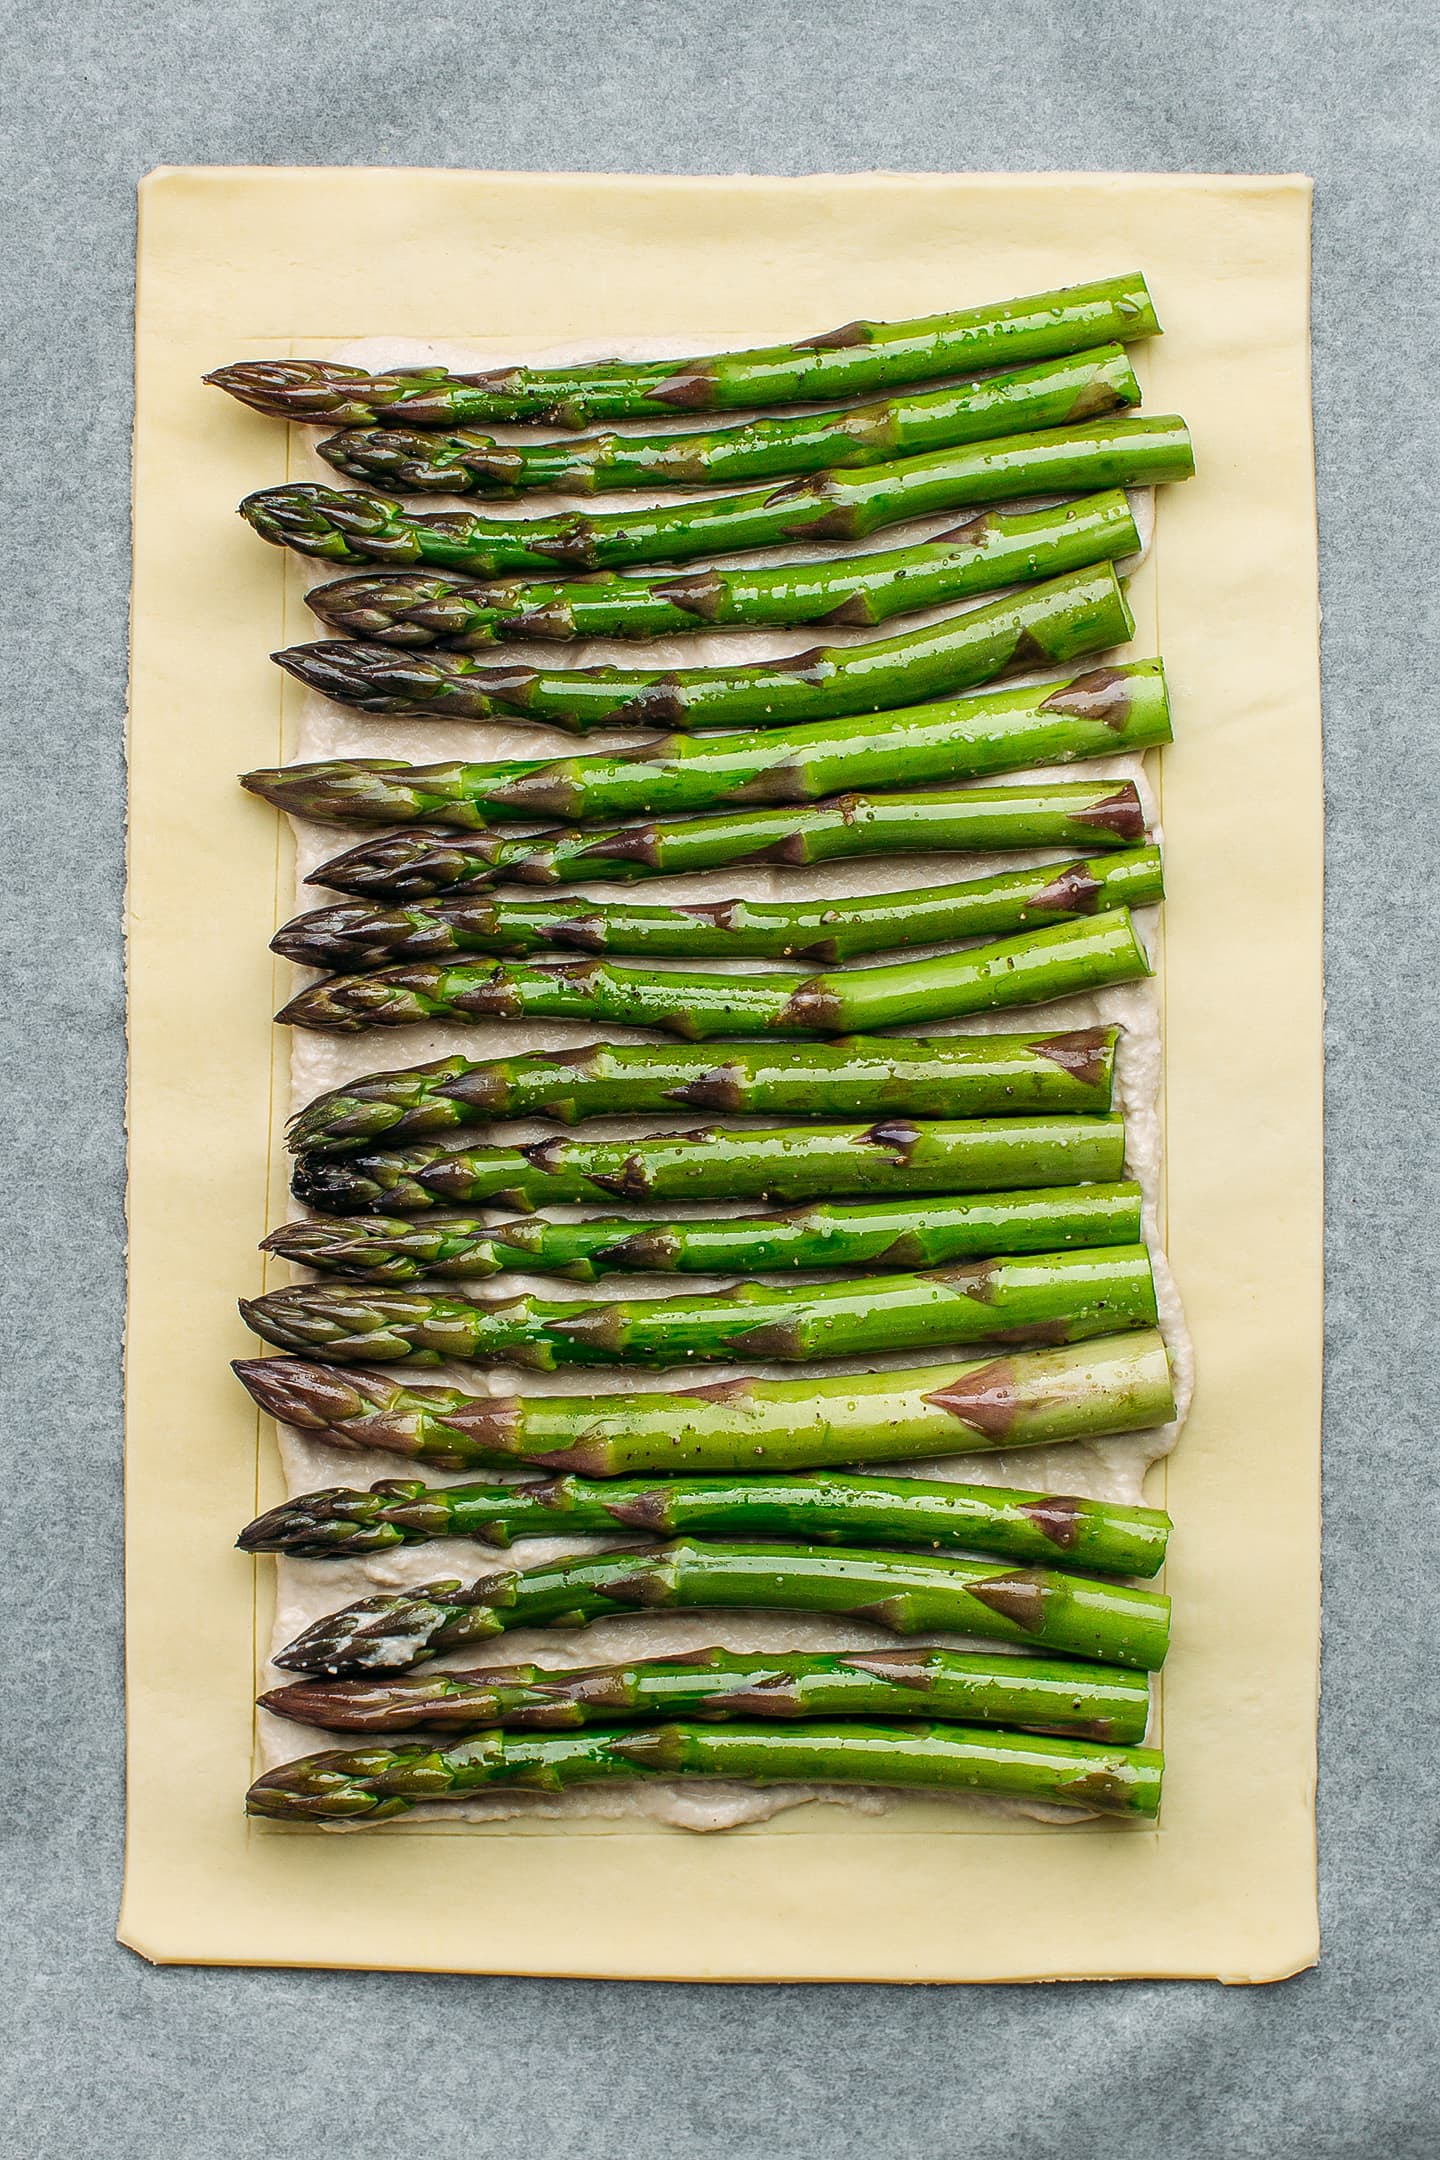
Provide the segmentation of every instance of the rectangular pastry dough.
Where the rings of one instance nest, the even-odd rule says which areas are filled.
[[[142,202],[131,758],[131,1299],[128,1384],[131,1807],[122,1939],[154,1959],[728,1979],[996,1980],[1137,1974],[1274,1979],[1314,1960],[1313,1749],[1317,1621],[1320,1332],[1320,751],[1307,323],[1309,183],[1296,179],[1115,175],[681,179],[376,171],[191,170],[152,175]],[[268,1019],[283,987],[265,941],[290,908],[289,840],[280,820],[233,785],[237,769],[292,756],[296,694],[265,654],[312,633],[281,554],[261,547],[232,515],[241,494],[284,477],[284,431],[200,387],[202,371],[229,359],[332,346],[370,332],[541,346],[579,337],[685,339],[695,351],[809,331],[855,314],[906,316],[1137,267],[1145,269],[1168,333],[1145,353],[1147,407],[1184,412],[1198,441],[1200,476],[1167,499],[1154,599],[1178,728],[1161,770],[1169,881],[1165,977],[1170,1246],[1196,1340],[1203,1384],[1181,1450],[1163,1466],[1178,1624],[1164,1691],[1167,1797],[1160,1826],[1046,1827],[974,1818],[918,1798],[874,1818],[815,1805],[714,1842],[634,1819],[407,1826],[332,1839],[244,1819],[257,1648],[268,1632],[269,1573],[229,1550],[238,1525],[278,1493],[272,1435],[228,1375],[225,1359],[252,1349],[232,1301],[257,1280],[256,1240],[284,1210],[285,1044]],[[547,1840],[585,1836],[587,1898],[575,1900]],[[319,243],[326,228],[367,232],[364,265]]]

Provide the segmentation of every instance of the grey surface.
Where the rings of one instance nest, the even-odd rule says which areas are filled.
[[[438,0],[435,6],[304,0],[77,0],[11,14],[2,63],[11,107],[2,289],[20,312],[0,399],[5,530],[9,1007],[2,1048],[12,1136],[2,1317],[11,1466],[1,1587],[12,1658],[3,1726],[6,1995],[0,2032],[0,2153],[170,2160],[412,2153],[683,2160],[826,2156],[1266,2155],[1266,2160],[1408,2160],[1440,2149],[1434,1942],[1434,1598],[1419,1536],[1435,1406],[1435,712],[1437,181],[1434,18],[1425,6],[1218,0],[1205,9],[1116,0],[859,1]],[[120,1869],[118,1350],[121,1312],[121,722],[124,685],[133,201],[139,175],[159,163],[380,163],[701,171],[1014,167],[1310,171],[1316,178],[1316,373],[1322,495],[1330,842],[1330,1229],[1327,1678],[1322,1792],[1325,1964],[1268,1991],[1171,1984],[980,1990],[737,1989],[150,1969],[111,1941]],[[84,1271],[84,1342],[71,1301]]]

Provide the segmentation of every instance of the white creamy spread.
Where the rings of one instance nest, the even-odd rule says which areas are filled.
[[[926,1035],[1120,1026],[1115,1105],[1127,1118],[1127,1173],[1144,1188],[1146,1235],[1155,1265],[1159,1318],[1173,1368],[1179,1415],[1173,1424],[1132,1435],[886,1466],[924,1476],[1140,1502],[1147,1467],[1175,1444],[1194,1386],[1191,1344],[1161,1241],[1163,1198],[1159,1090],[1163,1058],[1155,990],[1145,982],[1050,1004],[926,1026]],[[573,1632],[523,1629],[433,1662],[454,1668],[533,1662],[564,1668],[720,1646],[739,1651],[850,1649],[895,1642],[881,1628],[802,1614],[733,1613],[614,1616]],[[880,1790],[638,1781],[550,1796],[499,1792],[417,1809],[399,1820],[641,1816],[697,1831],[758,1821],[814,1798],[873,1814],[895,1803]],[[274,1651],[324,1613],[381,1590],[540,1562],[560,1554],[637,1542],[620,1538],[530,1539],[506,1552],[449,1539],[362,1560],[278,1560]],[[589,1044],[605,1030],[585,1023],[494,1021],[333,1036],[294,1030],[291,1063],[293,1107],[362,1074],[461,1053],[475,1060]],[[843,861],[801,869],[735,868],[627,887],[595,883],[570,889],[602,901],[626,892],[653,904],[735,896],[756,900],[837,898],[959,881],[994,869],[996,857],[948,854]],[[377,720],[300,691],[297,760],[384,754],[411,760],[538,758],[575,752],[573,736],[525,724]],[[636,643],[592,640],[559,646],[507,643],[496,655],[555,666],[699,667],[802,651],[818,641],[814,626],[790,631],[727,631]],[[463,1482],[386,1455],[337,1450],[283,1425],[278,1436],[287,1491],[293,1495],[331,1485],[362,1486],[380,1477],[423,1476],[435,1484]],[[574,1371],[547,1375],[501,1368],[427,1367],[422,1380],[483,1394],[663,1390],[685,1383],[672,1374]],[[515,355],[458,345],[374,338],[330,355],[372,369],[440,362],[461,371],[497,365]],[[260,1744],[264,1767],[316,1749],[347,1746],[348,1739],[261,1713]],[[297,880],[361,836],[355,830],[297,822]],[[1155,800],[1139,755],[1085,761],[1072,776],[1135,781],[1153,827]],[[515,504],[465,503],[484,515],[548,515],[560,508],[613,508],[615,499],[542,497]],[[954,513],[897,526],[863,543],[866,551],[913,545],[955,525]],[[695,1127],[693,1114],[586,1120],[594,1136]],[[631,1275],[585,1287],[586,1298],[675,1293],[676,1277]],[[946,1805],[1071,1822],[1077,1812],[958,1794]],[[824,627],[825,643],[858,643],[937,619],[949,610],[932,608],[876,630]],[[540,364],[640,354],[640,347],[587,345],[528,355]],[[298,432],[292,477],[345,485]],[[825,1373],[907,1367],[935,1360],[912,1354],[825,1362]],[[744,1371],[795,1379],[803,1366],[707,1365],[707,1382]],[[507,1277],[507,1284],[548,1296],[582,1294],[536,1277]],[[1146,546],[1153,527],[1151,492],[1135,491],[1131,502]],[[506,1139],[535,1138],[557,1129],[533,1120],[506,1125]],[[794,546],[732,558],[758,562],[800,558],[814,550]],[[297,912],[339,896],[298,882]],[[335,573],[326,564],[300,562],[302,590]],[[292,634],[300,642],[326,633],[302,608]],[[1136,915],[1153,957],[1159,910]],[[1054,850],[1005,855],[1014,866],[1063,858]],[[995,1650],[970,1638],[937,1635],[918,1640]],[[975,785],[1019,783],[1041,769],[975,781]],[[720,1288],[723,1278],[686,1275],[686,1288]],[[413,508],[456,508],[455,498],[427,496]],[[646,731],[607,734],[607,743],[645,739]],[[494,429],[498,439],[524,439],[525,429]],[[627,1028],[624,1041],[666,1038]],[[295,1677],[270,1667],[267,1687]],[[623,501],[685,499],[657,492]],[[663,346],[647,340],[644,353],[668,358]],[[482,1145],[490,1135],[478,1126],[466,1137]]]

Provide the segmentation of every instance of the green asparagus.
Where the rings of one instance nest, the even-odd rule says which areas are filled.
[[[1122,346],[1110,344],[924,393],[899,396],[882,403],[782,418],[763,416],[717,430],[501,443],[486,434],[383,425],[348,429],[317,444],[319,457],[347,476],[404,494],[431,492],[510,499],[541,489],[573,496],[634,488],[683,488],[724,485],[883,462],[898,456],[1082,421],[1140,403],[1140,387]]]
[[[479,373],[457,374],[441,366],[403,367],[377,374],[342,363],[305,360],[241,362],[215,371],[204,378],[257,410],[290,421],[366,427],[392,419],[426,427],[532,421],[578,429],[591,421],[817,402],[1076,352],[1110,341],[1126,344],[1158,334],[1159,325],[1142,275],[1136,273],[1015,299],[896,323],[857,322],[794,343],[683,360],[584,362],[546,370],[511,364]]]
[[[889,1198],[904,1194],[1017,1191],[1038,1186],[1113,1182],[1124,1174],[1124,1117],[1060,1114],[998,1119],[912,1121],[893,1116],[868,1126],[830,1125],[760,1129],[712,1128],[599,1140],[559,1135],[530,1143],[449,1149],[433,1143],[348,1157],[300,1156],[292,1176],[296,1197],[326,1213],[409,1212],[485,1203],[525,1210],[551,1203],[624,1201],[649,1204],[719,1199],[768,1201],[781,1205],[816,1199]]]
[[[369,896],[412,900],[455,888],[509,882],[546,886],[574,882],[627,882],[745,864],[792,867],[899,852],[963,853],[1031,848],[1129,848],[1145,840],[1145,816],[1133,782],[1041,782],[1020,786],[905,795],[846,795],[793,810],[733,809],[717,815],[621,826],[605,832],[553,831],[518,838],[484,835],[463,841],[426,829],[385,834],[324,863],[307,881]]]
[[[557,1017],[663,1029],[691,1041],[729,1034],[829,1035],[931,1021],[1047,1002],[1146,977],[1151,968],[1127,907],[927,958],[873,968],[807,976],[800,973],[709,974],[624,967],[599,958],[560,962],[418,962],[369,974],[331,977],[298,993],[277,1016],[282,1023],[335,1032],[353,1032],[438,1019],[472,1022],[495,1018]]]
[[[557,1670],[531,1664],[335,1680],[302,1679],[262,1694],[259,1705],[275,1714],[328,1730],[362,1732],[575,1729],[609,1721],[680,1717],[727,1721],[759,1713],[768,1718],[917,1717],[1000,1725],[1124,1745],[1143,1741],[1151,1711],[1149,1678],[1138,1670],[1029,1656],[907,1647],[849,1652],[732,1653],[716,1648],[614,1665]]]
[[[478,650],[511,640],[570,640],[589,637],[647,639],[735,626],[784,627],[807,623],[877,626],[893,616],[1137,553],[1142,543],[1125,492],[1114,489],[1027,513],[986,512],[930,542],[857,556],[695,570],[685,574],[598,573],[566,584],[521,579],[489,584],[435,571],[362,572],[315,587],[305,596],[312,611],[340,635],[398,646]]]
[[[749,1280],[723,1291],[598,1301],[552,1301],[517,1292],[480,1300],[450,1291],[368,1285],[302,1284],[239,1302],[247,1326],[276,1346],[339,1361],[404,1362],[412,1368],[460,1360],[552,1371],[570,1366],[639,1365],[655,1369],[754,1358],[788,1362],[922,1350],[985,1342],[1009,1344],[1065,1343],[1151,1326],[1156,1320],[1155,1284],[1144,1244],[967,1262],[919,1274],[850,1277],[820,1285],[772,1285]]]
[[[1027,1191],[927,1197],[857,1206],[816,1205],[757,1217],[699,1217],[671,1223],[617,1219],[553,1222],[533,1214],[495,1224],[464,1215],[310,1217],[282,1225],[262,1242],[265,1249],[299,1265],[370,1282],[399,1284],[426,1278],[464,1280],[527,1271],[588,1282],[615,1271],[725,1274],[839,1267],[928,1268],[1008,1253],[1032,1253],[1137,1242],[1141,1235],[1141,1192],[1134,1183],[1109,1183]]]
[[[604,906],[581,899],[511,900],[465,895],[430,907],[383,909],[357,899],[303,915],[286,925],[270,942],[278,955],[311,967],[362,971],[404,962],[478,953],[513,957],[569,951],[703,958],[788,958],[829,963],[1046,925],[1159,901],[1163,892],[1161,854],[1154,846],[998,874],[952,886],[915,891],[775,904],[738,899],[673,907],[650,907],[625,901]]]
[[[253,1815],[293,1821],[382,1821],[421,1804],[502,1789],[549,1793],[604,1779],[713,1777],[750,1784],[852,1785],[937,1792],[974,1792],[1146,1820],[1158,1815],[1164,1757],[1157,1751],[943,1724],[868,1725],[818,1721],[801,1726],[759,1723],[593,1728],[577,1733],[479,1733],[442,1749],[427,1741],[404,1746],[316,1754],[272,1768],[250,1787],[246,1809]]]
[[[917,1552],[739,1543],[709,1545],[685,1537],[659,1547],[556,1558],[527,1569],[502,1569],[465,1586],[451,1579],[369,1597],[316,1620],[271,1660],[281,1669],[329,1675],[402,1671],[427,1659],[523,1626],[573,1628],[620,1612],[727,1609],[798,1611],[871,1622],[899,1634],[963,1632],[1144,1670],[1158,1669],[1168,1648],[1169,1599],[1158,1593],[1083,1576]]]
[[[831,1474],[823,1476],[609,1482],[574,1478],[445,1486],[402,1480],[381,1481],[366,1491],[338,1487],[288,1500],[252,1522],[237,1540],[242,1550],[283,1552],[306,1558],[355,1557],[453,1536],[506,1549],[516,1538],[637,1532],[669,1538],[684,1534],[792,1538],[801,1543],[856,1543],[985,1554],[1038,1563],[1054,1561],[1104,1574],[1153,1576],[1163,1563],[1170,1524],[1164,1512],[1061,1494],[895,1477]]]
[[[1054,1443],[1164,1425],[1176,1414],[1168,1360],[1160,1334],[1146,1330],[1078,1345],[979,1358],[920,1370],[778,1381],[739,1378],[676,1392],[628,1391],[611,1395],[475,1396],[451,1388],[406,1386],[384,1374],[284,1358],[236,1361],[234,1370],[254,1399],[269,1414],[338,1448],[399,1454],[438,1470],[504,1468],[526,1463],[592,1477],[786,1471],[914,1460]]]
[[[507,716],[586,733],[597,727],[754,728],[869,713],[953,695],[1018,667],[1062,665],[1129,640],[1135,624],[1112,564],[1108,560],[1032,586],[876,643],[819,647],[778,659],[689,670],[599,668],[556,671],[518,660],[484,663],[465,653],[422,653],[348,640],[315,643],[281,650],[271,656],[309,689],[373,714],[468,720]]]
[[[391,759],[347,759],[255,771],[242,777],[246,788],[294,815],[352,823],[397,824],[420,820],[484,833],[491,825],[557,818],[571,825],[645,812],[677,813],[731,806],[795,806],[860,786],[912,788],[979,777],[1029,765],[1052,765],[1140,750],[1171,739],[1162,663],[1152,660],[1089,672],[1061,683],[1045,682],[901,710],[879,717],[840,720],[728,738],[675,736],[612,752],[590,752],[558,760],[414,765]],[[546,842],[491,842],[512,852]]]
[[[303,554],[337,563],[424,564],[490,578],[523,571],[586,570],[741,552],[814,540],[854,540],[905,520],[1016,499],[1182,480],[1195,470],[1189,432],[1178,415],[1123,417],[948,449],[846,473],[825,472],[736,494],[688,500],[680,505],[591,513],[568,511],[545,517],[484,518],[465,511],[408,512],[401,503],[378,493],[301,483],[260,490],[244,499],[239,512],[263,539]]]
[[[1111,1106],[1116,1029],[1092,1028],[1066,1032],[918,1038],[845,1038],[819,1043],[734,1043],[718,1049],[674,1043],[594,1045],[477,1062],[456,1055],[413,1068],[362,1075],[315,1099],[292,1118],[288,1138],[293,1152],[347,1153],[384,1138],[405,1142],[510,1118],[535,1117],[571,1125],[588,1117],[696,1109],[787,1118],[969,1117],[1049,1111],[1105,1111]]]

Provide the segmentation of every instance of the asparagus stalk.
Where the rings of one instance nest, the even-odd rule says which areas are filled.
[[[1076,352],[1113,340],[1125,344],[1157,334],[1160,328],[1142,275],[1135,273],[1012,300],[895,323],[857,322],[795,343],[683,360],[585,362],[547,370],[511,365],[475,374],[456,374],[443,367],[411,367],[378,373],[333,362],[301,360],[245,362],[222,368],[204,378],[259,411],[296,422],[368,427],[388,419],[437,428],[474,423],[534,421],[578,429],[590,421],[822,401]]]
[[[490,825],[558,818],[571,825],[645,812],[673,814],[730,805],[791,807],[861,786],[912,788],[978,777],[1027,765],[1067,763],[1140,750],[1171,739],[1162,663],[1152,660],[1091,671],[1058,684],[1049,681],[901,710],[879,718],[840,720],[728,738],[675,736],[625,749],[543,761],[417,766],[391,759],[347,759],[256,771],[242,776],[246,788],[294,815],[352,823],[397,824],[422,820],[483,833]]]
[[[789,1362],[942,1348],[973,1343],[1068,1343],[1154,1325],[1155,1291],[1147,1248],[1132,1245],[967,1262],[927,1273],[845,1278],[838,1282],[803,1286],[745,1282],[724,1291],[601,1301],[553,1301],[518,1292],[482,1300],[447,1291],[368,1285],[303,1284],[239,1302],[246,1324],[271,1344],[343,1363],[403,1361],[412,1368],[460,1360],[552,1371],[570,1366],[637,1365],[654,1369],[756,1358]]]
[[[1031,931],[927,959],[835,973],[704,974],[693,970],[656,972],[595,959],[560,962],[419,962],[370,974],[332,977],[297,994],[276,1017],[284,1023],[340,1033],[440,1019],[465,1021],[540,1016],[660,1028],[692,1041],[725,1034],[832,1035],[1041,1003],[1147,977],[1151,968],[1127,908],[1117,907],[1101,915]]]
[[[671,1393],[632,1389],[613,1395],[474,1396],[451,1388],[406,1386],[384,1374],[281,1358],[238,1361],[233,1369],[261,1409],[336,1448],[398,1454],[440,1471],[507,1467],[523,1462],[591,1477],[777,1472],[924,1459],[1082,1439],[1162,1425],[1175,1416],[1167,1353],[1158,1332],[1144,1331],[1068,1347],[1017,1352],[917,1370],[782,1381],[738,1379]]]
[[[846,1653],[731,1653],[719,1648],[605,1666],[556,1670],[531,1664],[341,1680],[303,1679],[262,1694],[260,1705],[275,1714],[329,1730],[357,1732],[516,1730],[567,1730],[602,1722],[683,1717],[728,1721],[760,1712],[768,1718],[914,1717],[1006,1726],[1122,1745],[1143,1741],[1151,1708],[1148,1677],[1139,1671],[1010,1653],[967,1653],[931,1648],[909,1647]]]
[[[519,1537],[640,1532],[666,1538],[689,1534],[925,1547],[940,1552],[970,1552],[1040,1563],[1052,1561],[1107,1574],[1153,1576],[1162,1565],[1171,1523],[1164,1512],[1060,1494],[896,1477],[834,1474],[819,1477],[748,1477],[611,1482],[570,1477],[518,1483],[435,1486],[404,1480],[381,1481],[365,1491],[337,1487],[291,1499],[253,1521],[237,1540],[241,1550],[315,1558],[364,1556],[449,1536],[505,1548]]]
[[[1144,840],[1146,822],[1134,783],[1049,781],[1023,786],[898,795],[847,794],[794,810],[732,809],[714,816],[625,825],[604,832],[554,831],[519,838],[484,835],[463,841],[425,829],[393,833],[361,844],[317,868],[308,881],[368,896],[413,900],[460,887],[511,881],[537,885],[629,881],[750,864],[793,867],[890,853],[1003,851],[1021,848],[1127,848]]]
[[[340,635],[398,646],[480,650],[512,639],[561,641],[589,637],[648,639],[736,625],[780,627],[811,623],[876,626],[899,614],[1133,555],[1142,545],[1124,490],[1111,490],[1026,513],[986,512],[930,542],[863,555],[648,576],[602,572],[566,584],[523,580],[484,584],[438,571],[362,572],[318,586],[305,595],[311,610]]]
[[[1112,1101],[1115,1028],[1063,1032],[926,1038],[850,1038],[802,1044],[734,1043],[720,1050],[672,1043],[589,1046],[476,1062],[457,1055],[412,1068],[363,1075],[313,1100],[292,1119],[287,1139],[295,1153],[345,1153],[379,1140],[405,1141],[449,1133],[498,1119],[540,1117],[568,1125],[593,1116],[696,1109],[787,1118],[970,1117],[1047,1111],[1105,1111]]]
[[[479,1733],[443,1749],[427,1743],[310,1755],[268,1771],[249,1789],[248,1813],[294,1821],[381,1821],[422,1804],[505,1787],[552,1792],[603,1779],[714,1777],[761,1785],[790,1782],[984,1794],[1066,1805],[1094,1812],[1151,1820],[1159,1811],[1163,1756],[1155,1751],[1060,1738],[1037,1738],[961,1725],[871,1725],[817,1720],[802,1727],[745,1722],[697,1727],[681,1724],[543,1734]]]
[[[756,1217],[693,1218],[671,1223],[619,1219],[553,1222],[536,1215],[495,1224],[465,1215],[313,1217],[284,1224],[263,1241],[264,1249],[304,1266],[368,1282],[400,1284],[427,1277],[466,1280],[512,1271],[594,1280],[613,1271],[728,1274],[839,1267],[928,1268],[1008,1253],[1032,1253],[1137,1242],[1141,1235],[1141,1190],[1129,1182],[1030,1191],[926,1198],[845,1207],[822,1204]]]
[[[345,639],[283,649],[271,657],[310,689],[373,714],[473,720],[506,715],[582,733],[609,726],[767,727],[890,709],[958,693],[1019,666],[1058,666],[1129,640],[1135,625],[1113,566],[1108,560],[1031,586],[938,622],[872,643],[815,648],[784,658],[675,672],[667,669],[546,669],[523,661],[477,662],[469,653],[420,653]]]
[[[962,1632],[1144,1670],[1158,1669],[1168,1648],[1169,1600],[1159,1593],[1051,1570],[1024,1569],[925,1553],[741,1543],[709,1545],[684,1537],[656,1548],[566,1556],[529,1568],[500,1570],[465,1586],[452,1579],[365,1598],[315,1621],[272,1659],[281,1669],[330,1675],[397,1671],[518,1627],[578,1627],[599,1618],[640,1610],[795,1610],[875,1623],[896,1633]]]
[[[338,563],[422,564],[492,578],[515,572],[609,568],[766,548],[811,540],[854,540],[908,519],[1015,499],[1182,480],[1194,472],[1192,445],[1183,419],[1169,415],[1122,417],[947,449],[850,472],[825,472],[736,494],[619,511],[486,518],[462,511],[408,512],[401,503],[378,493],[298,483],[257,491],[241,502],[240,513],[262,538],[305,555]]]
[[[431,492],[510,499],[538,490],[577,495],[644,487],[669,489],[733,484],[831,469],[874,465],[907,454],[1082,421],[1140,403],[1140,387],[1122,346],[1113,343],[925,393],[904,395],[876,404],[782,418],[763,416],[717,430],[500,443],[491,435],[400,426],[350,428],[317,444],[318,454],[342,474],[404,494]]]
[[[285,926],[271,941],[274,952],[310,967],[361,971],[399,963],[472,954],[525,956],[563,950],[645,956],[793,958],[829,964],[875,954],[1042,926],[1159,901],[1164,893],[1160,852],[1151,847],[997,874],[951,886],[841,900],[819,899],[775,904],[738,899],[676,907],[649,907],[626,900],[605,906],[582,899],[507,900],[467,894],[427,907],[382,909],[357,899],[305,914]]]
[[[1010,1119],[934,1120],[919,1125],[895,1116],[868,1126],[832,1125],[761,1129],[710,1128],[615,1139],[555,1137],[518,1145],[490,1145],[451,1150],[432,1143],[344,1158],[301,1156],[292,1182],[297,1198],[328,1213],[419,1212],[440,1205],[492,1204],[526,1210],[550,1203],[625,1201],[767,1200],[781,1205],[817,1199],[884,1198],[905,1194],[1020,1191],[1038,1186],[1113,1182],[1123,1175],[1125,1125],[1120,1116],[1034,1115]]]

